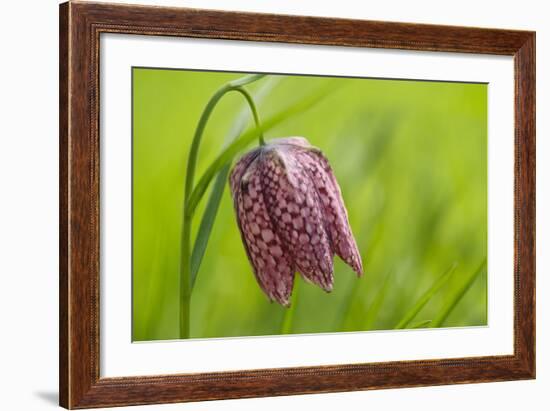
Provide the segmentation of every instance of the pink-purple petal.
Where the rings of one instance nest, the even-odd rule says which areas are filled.
[[[361,258],[348,220],[347,211],[345,207],[340,188],[328,161],[324,155],[318,150],[301,151],[299,155],[302,160],[304,165],[308,170],[319,194],[320,200],[323,207],[326,223],[331,241],[333,251],[349,265],[350,265],[359,276],[363,273]]]
[[[237,203],[237,219],[243,242],[250,262],[253,267],[256,278],[261,288],[269,298],[288,307],[294,279],[294,271],[291,261],[283,251],[283,244],[276,234],[264,202],[260,182],[260,170],[256,167],[245,172],[234,196]]]
[[[251,165],[254,160],[256,159],[260,152],[258,148],[243,155],[236,163],[231,171],[229,179],[232,193],[236,192],[239,184],[244,174]]]
[[[276,223],[275,228],[282,241],[289,245],[288,249],[297,270],[308,280],[318,285],[327,291],[331,291],[333,286],[333,255],[330,248],[330,244],[322,220],[322,216],[314,186],[307,175],[288,150],[283,149],[273,150],[267,149],[261,155],[262,183],[264,187],[264,196],[268,211]]]
[[[249,259],[260,287],[269,298],[288,307],[296,269],[307,280],[328,291],[333,287],[333,255],[337,254],[361,276],[362,272],[361,258],[350,227],[340,188],[326,157],[303,137],[290,137],[272,140],[266,145],[255,149],[244,155],[235,165],[230,176],[230,186],[242,239]]]

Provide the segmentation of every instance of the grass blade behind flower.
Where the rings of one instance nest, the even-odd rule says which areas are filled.
[[[292,299],[291,306],[285,310],[283,321],[280,334],[282,335],[291,334],[293,327],[293,323],[299,292],[300,287],[300,283],[302,280],[299,275],[296,275],[295,280]]]
[[[437,327],[441,327],[449,315],[474,283],[478,276],[487,271],[487,262],[485,258],[479,266],[477,270],[474,271],[462,286],[458,289],[453,297],[446,304],[444,308],[440,312],[438,316],[432,321],[431,327],[435,328]]]
[[[191,260],[191,288],[193,288],[203,258],[219,207],[219,206],[225,187],[227,175],[229,171],[229,165],[226,165],[220,172],[213,186],[212,191],[205,209],[199,228],[192,251]]]
[[[402,319],[395,327],[395,329],[405,329],[408,325],[420,311],[429,301],[436,292],[448,281],[455,270],[457,265],[456,263],[453,263],[449,269],[436,281],[433,284],[421,297],[417,302],[406,314]]]
[[[373,326],[384,301],[386,297],[388,291],[392,282],[393,275],[393,271],[389,271],[380,290],[377,294],[374,300],[369,307],[364,320],[363,326],[365,330],[369,330],[373,329]]]
[[[413,328],[412,329],[426,328],[430,325],[431,321],[432,320],[423,320],[425,321],[421,321],[414,324],[409,328]]]

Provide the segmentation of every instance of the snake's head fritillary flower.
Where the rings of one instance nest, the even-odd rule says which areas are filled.
[[[341,258],[360,276],[362,272],[361,258],[348,221],[347,213],[338,184],[327,159],[320,150],[310,145],[306,139],[298,137],[276,139],[245,154],[235,165],[230,176],[230,183],[238,224],[246,251],[260,287],[270,299],[288,307],[296,271],[306,279],[328,292],[333,288],[333,258],[335,254]]]

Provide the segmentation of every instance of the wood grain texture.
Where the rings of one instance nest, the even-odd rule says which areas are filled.
[[[68,307],[69,303],[68,284],[68,180],[68,136],[69,132],[68,119],[69,98],[68,93],[68,74],[69,70],[68,61],[68,3],[60,5],[59,28],[60,35],[59,40],[59,144],[59,242],[59,303],[60,307],[59,316],[59,400],[61,404],[69,404],[68,393],[69,378],[68,345],[69,338],[68,319]]]
[[[516,134],[515,139],[516,146],[515,151],[515,249],[515,322],[516,354],[535,375],[535,261],[536,200],[535,183],[536,174],[535,153],[535,37],[534,33],[515,54],[515,130]]]
[[[282,395],[527,379],[535,377],[535,36],[534,32],[384,22],[196,10],[191,9],[70,2],[60,5],[60,405],[69,408],[82,408]],[[99,378],[99,230],[99,54],[101,33],[117,33],[281,42],[307,44],[508,55],[515,59],[515,244],[514,355],[505,356],[292,368],[146,377]]]

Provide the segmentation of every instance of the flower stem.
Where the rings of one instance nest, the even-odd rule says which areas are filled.
[[[248,103],[250,107],[255,123],[257,129],[259,134],[259,142],[261,146],[265,145],[263,130],[261,126],[261,121],[260,121],[256,106],[252,97],[241,85],[234,90],[240,92],[244,96]]]
[[[247,147],[254,139],[258,130],[254,129],[244,133],[224,149],[205,171],[190,195],[186,205],[190,212],[194,211],[213,178],[226,164],[228,164],[237,153]],[[335,89],[330,85],[321,88],[310,94],[304,98],[287,107],[262,123],[262,130],[267,130],[277,125],[290,116],[295,113],[304,111],[312,107]]]
[[[184,195],[181,237],[180,294],[180,308],[179,312],[180,338],[189,338],[190,332],[190,302],[192,289],[191,282],[191,268],[190,259],[191,237],[191,226],[194,213],[194,209],[188,206],[189,199],[193,191],[194,179],[199,148],[203,133],[210,116],[217,104],[224,95],[232,91],[237,92],[244,96],[250,106],[259,135],[260,144],[265,144],[263,136],[262,129],[256,107],[251,96],[242,86],[246,85],[261,79],[265,75],[250,75],[228,83],[223,86],[211,97],[201,115],[199,122],[195,131],[188,158]]]

